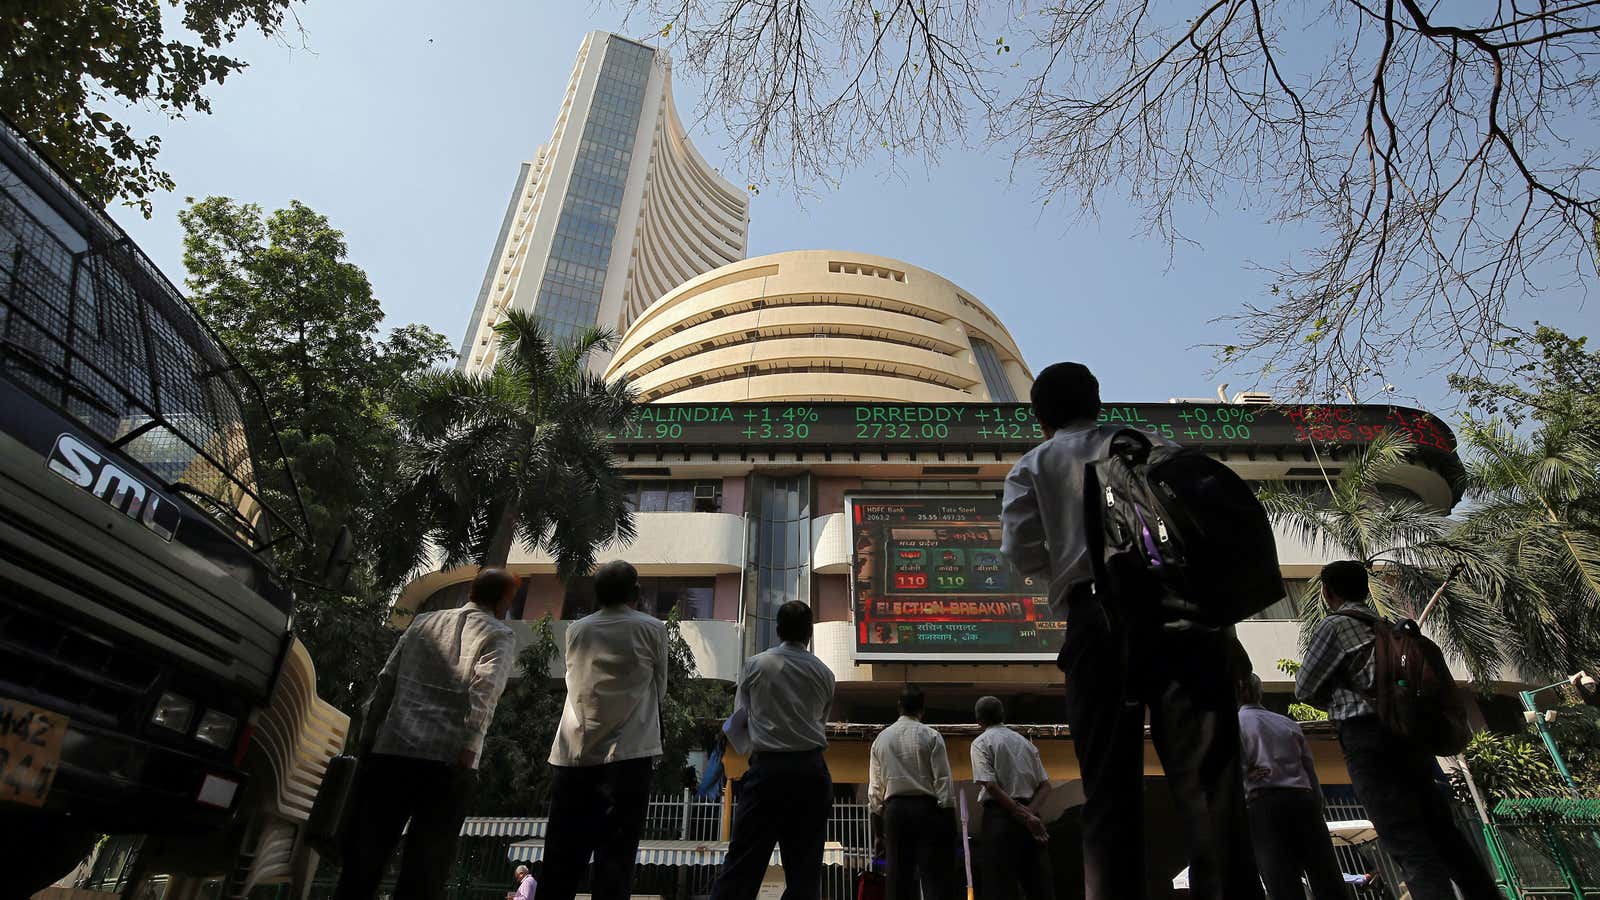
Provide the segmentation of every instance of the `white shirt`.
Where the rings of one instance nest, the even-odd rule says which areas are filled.
[[[735,707],[746,709],[751,745],[755,752],[787,752],[826,748],[826,724],[835,686],[835,677],[826,665],[801,644],[785,642],[748,659],[738,684]]]
[[[937,731],[912,717],[903,716],[879,734],[872,745],[870,754],[868,802],[871,813],[880,814],[885,800],[896,796],[913,795],[936,797],[942,807],[953,807],[955,802],[953,781],[943,738]]]
[[[464,749],[478,756],[493,714],[516,660],[516,639],[512,629],[483,608],[471,603],[458,608],[427,613],[417,617],[401,636],[385,663],[367,713],[377,726],[372,752],[454,763]]]
[[[1003,725],[995,725],[988,728],[972,742],[971,751],[973,782],[988,782],[1010,797],[1021,800],[1032,798],[1041,784],[1049,780],[1038,749],[1029,739]],[[979,798],[981,803],[994,802],[988,791],[983,791]]]
[[[590,766],[661,755],[660,705],[667,690],[668,660],[665,624],[624,604],[600,609],[569,625],[566,636],[566,700],[548,762],[558,766]]]
[[[514,900],[533,900],[537,887],[537,883],[531,874],[524,876],[517,889]]]

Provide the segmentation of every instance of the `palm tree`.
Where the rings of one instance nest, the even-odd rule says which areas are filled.
[[[1381,489],[1395,480],[1391,476],[1408,464],[1414,447],[1403,435],[1382,435],[1347,461],[1337,477],[1325,477],[1326,492],[1307,492],[1283,483],[1264,486],[1258,494],[1274,522],[1322,552],[1363,562],[1372,575],[1372,602],[1381,615],[1416,617],[1454,563],[1466,566],[1461,576],[1453,582],[1426,621],[1445,649],[1463,659],[1474,679],[1489,680],[1511,652],[1499,607],[1508,581],[1499,557],[1458,523],[1431,510],[1420,501]],[[1305,634],[1321,615],[1318,581],[1312,580],[1299,599]]]
[[[1569,419],[1548,423],[1530,437],[1521,437],[1496,422],[1466,422],[1465,436],[1474,453],[1469,466],[1469,499],[1473,501],[1463,530],[1477,540],[1498,548],[1510,577],[1505,610],[1521,641],[1524,672],[1555,678],[1600,664],[1600,450],[1589,424]]]
[[[514,545],[549,552],[562,579],[589,572],[598,548],[613,540],[630,541],[635,532],[620,470],[614,463],[607,438],[626,422],[635,408],[634,392],[624,379],[609,383],[588,370],[589,355],[612,347],[613,335],[593,328],[560,345],[553,342],[533,315],[513,310],[496,326],[497,356],[491,371],[475,374],[436,370],[418,378],[406,405],[408,486],[398,499],[398,516],[408,521],[398,532],[388,564],[412,570],[436,550],[443,566],[504,566]]]

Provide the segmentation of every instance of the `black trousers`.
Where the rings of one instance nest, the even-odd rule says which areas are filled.
[[[551,804],[543,866],[538,887],[539,900],[573,900],[593,856],[591,891],[592,900],[626,900],[631,894],[635,859],[648,805],[654,758],[648,757],[595,766],[575,767],[552,766]]]
[[[398,900],[435,900],[442,897],[455,857],[460,829],[477,786],[477,773],[447,763],[386,754],[369,754],[360,761],[348,813],[352,818],[336,892],[336,900],[370,900],[375,896],[388,861],[405,830],[405,845],[394,897]]]
[[[1364,716],[1338,722],[1338,735],[1355,791],[1377,831],[1381,845],[1395,861],[1414,900],[1454,900],[1453,881],[1467,900],[1497,900],[1502,897],[1483,861],[1455,822],[1446,798],[1434,780],[1435,760],[1427,753],[1389,731],[1375,716]]]
[[[1310,790],[1287,788],[1263,790],[1248,800],[1250,824],[1256,859],[1270,900],[1305,900],[1301,878],[1304,873],[1314,900],[1340,900],[1350,897],[1334,852],[1319,798]]]
[[[1199,900],[1259,900],[1263,895],[1250,844],[1234,690],[1236,642],[1226,633],[1205,629],[1179,630],[1114,628],[1092,594],[1080,592],[1073,597],[1065,645],[1057,664],[1066,672],[1066,713],[1082,775],[1086,801],[1082,809],[1085,892],[1086,900],[1142,900],[1146,895],[1143,810],[1144,724],[1148,707],[1152,739],[1183,825],[1190,862],[1191,895]]]
[[[957,835],[953,811],[939,806],[934,798],[923,795],[901,795],[888,798],[883,807],[885,853],[887,870],[886,900],[954,900],[963,894],[964,876],[958,873]]]
[[[748,771],[739,781],[739,795],[732,823],[732,835],[725,864],[711,891],[711,900],[754,900],[759,891],[774,845],[780,847],[786,885],[781,900],[819,900],[821,889],[821,877],[826,825],[831,807],[832,781],[821,750],[788,753],[755,753]]]
[[[1054,900],[1054,882],[1049,859],[1048,845],[1037,842],[1028,828],[994,803],[983,806],[980,828],[982,871],[981,890],[978,895],[979,900],[1015,900],[1020,886],[1022,896],[1029,900]]]

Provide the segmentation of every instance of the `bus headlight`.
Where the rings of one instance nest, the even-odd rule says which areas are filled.
[[[175,693],[165,692],[161,696],[151,718],[151,722],[161,727],[180,733],[187,733],[195,711],[194,701]]]
[[[225,749],[230,746],[237,727],[237,719],[216,710],[211,710],[203,715],[194,735],[195,739],[218,748]]]

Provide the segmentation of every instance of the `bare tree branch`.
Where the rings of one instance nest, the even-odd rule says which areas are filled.
[[[1253,263],[1269,277],[1267,296],[1223,318],[1238,330],[1234,344],[1215,348],[1222,366],[1253,371],[1301,396],[1337,397],[1423,355],[1447,358],[1452,372],[1476,372],[1495,360],[1511,308],[1548,290],[1589,285],[1596,272],[1598,152],[1592,140],[1600,107],[1600,0],[1519,5],[1517,0],[1425,7],[1417,0],[1201,0],[1186,9],[1138,0],[1045,0],[1038,4],[941,0],[622,0],[709,82],[703,114],[722,117],[755,181],[775,175],[805,190],[876,153],[932,158],[942,146],[977,131],[1011,150],[1019,167],[1039,172],[1041,193],[1090,214],[1108,194],[1141,207],[1149,231],[1170,242],[1188,240],[1179,219],[1186,211],[1242,202],[1321,237],[1290,259]]]

